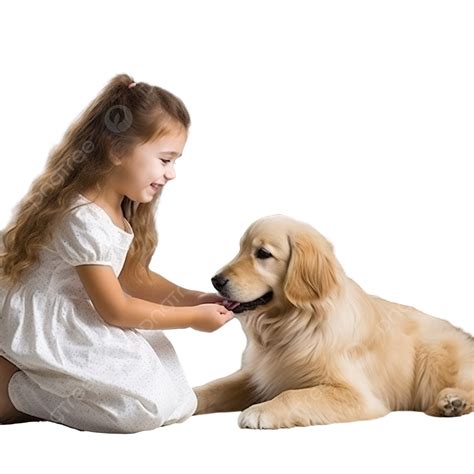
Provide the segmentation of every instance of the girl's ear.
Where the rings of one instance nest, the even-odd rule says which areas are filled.
[[[112,152],[109,153],[109,158],[112,163],[117,166],[121,165],[122,163],[122,162],[121,158],[114,153]]]
[[[108,157],[111,162],[115,165],[118,165],[122,164],[122,158],[113,145],[111,140],[107,135],[105,138],[106,148],[108,151]]]
[[[301,233],[289,238],[291,253],[288,267],[283,286],[283,291],[287,299],[295,306],[299,307],[306,303],[317,300],[321,300],[325,298],[337,284],[336,268],[333,262],[334,257],[330,255],[326,249],[322,248],[316,241],[315,237],[308,233]]]

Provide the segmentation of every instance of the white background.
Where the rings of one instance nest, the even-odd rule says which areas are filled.
[[[176,164],[177,178],[166,187],[156,216],[160,242],[150,268],[182,286],[202,291],[214,291],[209,278],[237,252],[240,237],[250,223],[266,214],[281,213],[309,222],[332,242],[346,273],[370,293],[423,310],[473,333],[474,193],[472,184],[474,87],[472,2],[457,1],[249,1],[22,2],[2,7],[0,33],[3,72],[0,81],[2,152],[0,179],[0,229],[7,225],[14,207],[42,171],[50,149],[61,140],[64,131],[114,74],[128,73],[135,79],[164,87],[183,99],[193,120],[184,153]],[[240,430],[237,425],[238,412],[192,417],[183,423],[127,436],[82,432],[48,422],[0,426],[1,472],[46,465],[50,472],[82,472],[86,469],[129,472],[195,469],[217,472],[308,470],[374,472],[392,472],[423,467],[424,471],[467,470],[471,452],[474,415],[453,419],[435,419],[420,413],[398,412],[378,420],[275,431]],[[236,318],[212,334],[187,329],[167,331],[193,387],[239,369],[245,338]]]

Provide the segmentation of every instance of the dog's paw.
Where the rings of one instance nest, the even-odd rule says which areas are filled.
[[[442,416],[450,417],[457,416],[464,414],[469,412],[467,402],[457,394],[453,392],[447,393],[442,396],[440,396],[437,404]]]
[[[454,388],[444,388],[438,395],[435,402],[425,413],[431,416],[446,417],[453,417],[471,413],[473,409],[469,394],[463,390]]]
[[[281,427],[276,424],[276,417],[269,410],[265,409],[264,404],[262,403],[251,406],[239,414],[238,422],[239,428],[262,429],[275,429]]]

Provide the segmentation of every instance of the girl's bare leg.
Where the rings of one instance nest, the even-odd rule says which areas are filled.
[[[19,423],[31,421],[44,421],[40,418],[37,418],[16,410],[9,397],[8,392],[8,385],[14,373],[20,370],[13,364],[4,358],[0,356],[0,424],[6,424]]]

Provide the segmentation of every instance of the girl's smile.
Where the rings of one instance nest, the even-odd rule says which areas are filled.
[[[167,182],[176,178],[175,165],[176,161],[182,154],[187,138],[187,133],[180,128],[155,140],[136,146],[131,154],[123,157],[111,156],[112,162],[116,165],[110,176],[106,182],[100,195],[96,195],[95,191],[83,190],[82,194],[88,198],[94,200],[111,214],[120,217],[122,213],[121,208],[122,199],[126,196],[133,201],[141,203],[150,202],[155,194],[163,189]]]

